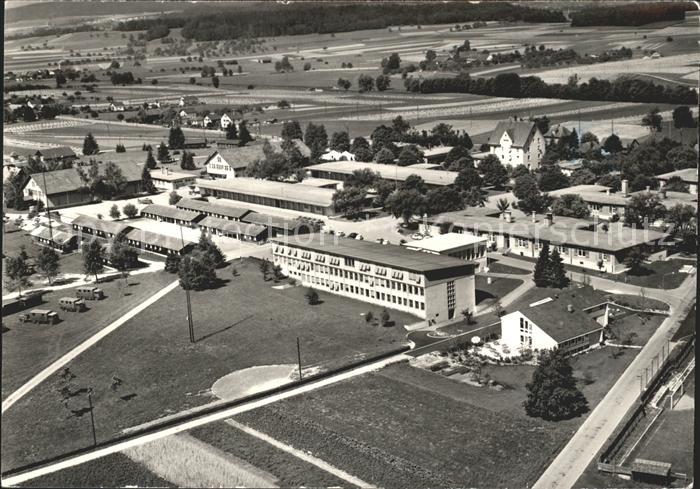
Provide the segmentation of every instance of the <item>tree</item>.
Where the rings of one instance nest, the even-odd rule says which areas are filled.
[[[546,287],[550,286],[550,279],[549,275],[550,265],[550,260],[549,243],[543,242],[533,273],[533,279],[537,287]]]
[[[391,321],[389,311],[385,308],[383,308],[381,313],[380,316],[380,322],[383,327],[386,327],[391,325]]]
[[[460,312],[464,319],[468,326],[469,325],[473,324],[473,311],[469,309],[464,309]]]
[[[666,154],[666,159],[668,163],[672,165],[674,169],[683,169],[696,167],[698,163],[698,155],[695,150],[688,146],[682,145],[669,150]]]
[[[631,226],[642,227],[653,223],[664,216],[666,211],[658,195],[645,192],[633,195],[627,205],[625,212],[625,223]]]
[[[226,131],[226,139],[229,140],[233,140],[237,138],[238,134],[237,128],[235,123],[233,122],[232,122],[227,126]]]
[[[588,131],[584,133],[583,133],[580,139],[580,144],[586,143],[588,142],[599,143],[599,140],[597,136],[593,133],[589,131]]]
[[[411,125],[407,121],[406,122],[400,114],[392,120],[392,128],[397,135],[403,135],[407,133],[411,129]]]
[[[386,200],[385,207],[397,218],[401,217],[406,225],[408,225],[413,215],[418,214],[422,215],[426,210],[427,204],[425,196],[416,190],[397,190],[390,195]]]
[[[563,288],[568,287],[569,282],[563,262],[558,250],[555,248],[550,255],[547,273],[547,277],[550,287]]]
[[[310,160],[315,161],[325,152],[328,145],[328,137],[324,125],[317,125],[313,123],[308,123],[304,136],[304,143],[310,148],[311,152]]]
[[[375,84],[377,91],[383,91],[387,90],[390,86],[391,82],[391,80],[390,76],[386,75],[378,75],[375,81]]]
[[[529,169],[524,165],[523,164],[519,164],[514,168],[510,171],[510,178],[514,179],[514,180],[521,176],[526,175],[531,175],[531,173]]]
[[[7,257],[5,260],[4,265],[7,287],[11,290],[18,290],[18,296],[21,297],[22,293],[22,289],[31,286],[29,279],[32,273],[31,269],[28,264],[26,258],[21,254],[16,257]]]
[[[178,271],[180,284],[183,289],[188,290],[203,290],[211,286],[216,280],[216,276],[215,267],[209,255],[197,249],[181,257]]]
[[[696,124],[691,111],[688,106],[679,106],[673,110],[673,115],[674,127],[678,129],[689,128],[694,128]]]
[[[116,220],[120,218],[121,214],[121,213],[117,205],[118,204],[113,204],[110,209],[109,214],[112,219]]]
[[[614,154],[620,152],[624,149],[621,141],[617,135],[613,134],[607,138],[606,138],[603,144],[603,149],[608,153]]]
[[[587,168],[580,168],[573,171],[569,179],[570,184],[571,186],[582,185],[587,185],[594,184],[598,178],[597,175]]]
[[[532,381],[525,386],[528,392],[524,406],[527,414],[532,417],[538,417],[546,420],[553,421],[568,419],[585,413],[588,409],[588,403],[581,391],[577,388],[572,369],[563,351],[557,350],[545,350],[539,354],[538,365],[533,373]]]
[[[99,153],[99,147],[94,137],[91,133],[88,133],[84,139],[82,154],[87,156],[94,155]]]
[[[311,288],[308,288],[307,292],[305,293],[305,297],[309,305],[315,305],[319,303],[320,301],[319,296],[315,289]]]
[[[514,194],[517,199],[522,200],[529,198],[535,195],[539,194],[539,188],[537,182],[533,176],[529,174],[518,176],[515,180],[513,191]]]
[[[36,267],[39,271],[47,280],[51,285],[54,279],[58,274],[60,266],[59,255],[53,248],[46,246],[42,246],[36,258]]]
[[[253,141],[253,138],[248,130],[246,121],[242,120],[239,124],[238,132],[239,134],[239,147],[245,146],[249,142]]]
[[[693,206],[685,204],[677,204],[668,210],[665,219],[669,226],[667,231],[675,238],[681,241],[681,246],[685,251],[694,252],[697,246],[697,214],[696,210]]]
[[[395,156],[391,150],[387,148],[382,148],[375,156],[375,162],[382,164],[393,164],[394,162]]]
[[[3,185],[3,194],[4,200],[7,204],[10,207],[17,210],[21,210],[26,209],[27,204],[24,200],[23,189],[26,184],[28,177],[22,172],[18,172],[9,176],[5,181]]]
[[[463,205],[461,197],[458,191],[449,187],[440,187],[429,191],[426,193],[427,205],[427,210],[428,214],[433,215],[446,212],[456,211],[462,209]]]
[[[169,132],[168,141],[168,145],[170,149],[182,149],[185,143],[185,135],[180,127],[172,127]]]
[[[571,186],[568,177],[562,173],[561,168],[557,165],[547,165],[540,168],[540,177],[538,186],[541,191],[550,191]]]
[[[482,187],[483,183],[482,179],[477,170],[473,168],[467,167],[460,171],[456,177],[454,185],[456,189],[461,190],[467,190],[471,188],[475,187],[479,189]]]
[[[638,246],[631,248],[623,260],[623,264],[629,269],[629,273],[635,275],[640,273],[644,269],[644,265],[645,255],[641,247]]]
[[[145,163],[145,167],[149,169],[155,169],[157,165],[157,163],[154,157],[151,149],[149,149],[147,155],[146,161]]]
[[[350,152],[354,154],[356,161],[372,161],[373,157],[373,154],[368,141],[362,137],[357,137],[353,139],[351,146]]]
[[[424,154],[414,145],[409,145],[403,147],[400,152],[398,158],[398,166],[407,166],[423,162]]]
[[[509,209],[511,205],[507,198],[501,198],[496,202],[496,206],[499,211],[501,215],[507,211]]]
[[[152,180],[148,166],[147,165],[143,167],[141,175],[141,182],[143,191],[144,191],[150,194],[156,194],[157,190]],[[126,215],[126,205],[124,210]],[[133,217],[132,215],[127,217]]]
[[[487,186],[492,186],[498,189],[500,189],[504,187],[508,181],[508,176],[506,168],[501,163],[497,156],[493,155],[489,155],[483,159],[479,165],[479,169],[483,175],[483,184]]]
[[[212,84],[215,89],[219,87],[220,83],[220,81],[218,77],[217,76],[213,76],[211,80],[212,82]]]
[[[166,272],[171,274],[178,273],[178,271],[181,259],[180,255],[175,253],[171,253],[166,256],[165,264],[165,268],[164,268]]]
[[[193,158],[194,154],[190,152],[183,151],[180,165],[181,169],[186,170],[194,170],[197,168],[194,162]]]
[[[392,53],[389,57],[382,60],[381,65],[384,69],[384,73],[394,72],[400,69],[401,58],[398,53]]]
[[[399,187],[400,189],[405,190],[415,190],[424,195],[427,191],[427,187],[423,178],[415,174],[410,174]]]
[[[374,317],[372,311],[367,311],[369,312],[365,313],[364,318],[366,323],[369,324],[373,321]]]
[[[268,259],[264,259],[260,262],[259,267],[259,269],[263,277],[263,281],[268,281],[268,274],[270,273],[271,269],[271,264],[269,260]]]
[[[366,193],[364,188],[360,187],[349,186],[341,190],[338,190],[334,193],[332,198],[334,209],[338,212],[351,218],[356,217],[363,209],[366,198]]]
[[[126,280],[128,270],[135,268],[138,264],[138,253],[136,249],[128,245],[125,233],[123,232],[118,234],[112,239],[109,256],[109,264],[120,271]]]
[[[281,134],[282,139],[287,140],[298,139],[303,140],[303,133],[299,123],[297,120],[292,120],[284,123],[282,127]]]
[[[680,192],[689,193],[689,185],[683,181],[682,177],[676,176],[672,176],[666,183],[663,188],[667,191]]]
[[[66,82],[67,81],[65,76],[62,71],[57,71],[56,70],[55,75],[56,88],[61,88]]]
[[[339,152],[348,151],[350,148],[350,139],[348,133],[344,131],[333,132],[331,139],[329,147],[331,149]]]
[[[132,203],[128,203],[123,206],[122,211],[124,215],[128,218],[135,218],[138,213],[137,207]]]
[[[99,283],[98,274],[104,272],[104,263],[107,257],[105,249],[97,240],[93,240],[88,243],[84,244],[82,249],[83,257],[83,268],[84,272],[87,276],[91,275],[95,275],[95,283]]]
[[[122,153],[126,152],[126,149],[124,145],[122,144],[117,144],[115,148],[115,152],[118,153]]]
[[[365,74],[361,74],[358,79],[357,84],[360,93],[368,92],[373,90],[374,86],[374,79],[370,76]]]
[[[162,164],[171,161],[171,157],[167,147],[162,141],[161,143],[157,149],[157,157],[158,161]]]
[[[197,245],[197,249],[208,255],[215,268],[219,268],[225,265],[225,256],[221,250],[203,230],[202,231]]]
[[[177,192],[173,190],[169,194],[169,205],[176,205],[182,198]]]
[[[590,209],[584,200],[578,194],[566,194],[554,200],[552,207],[553,214],[560,216],[578,218],[586,218],[590,216]]]
[[[341,77],[342,78],[339,78],[336,84],[337,87],[340,88],[344,89],[346,92],[352,85],[351,81],[348,80]]]
[[[655,132],[661,132],[662,128],[662,121],[663,119],[658,108],[654,108],[642,118],[641,126],[648,127],[650,131]]]

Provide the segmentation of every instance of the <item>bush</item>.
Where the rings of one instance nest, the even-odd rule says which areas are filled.
[[[128,218],[133,218],[137,215],[138,211],[135,205],[131,203],[128,203],[123,206],[122,211],[124,215]]]
[[[174,205],[178,203],[181,200],[182,196],[178,195],[176,191],[172,191],[169,195],[169,203],[170,205]]]
[[[313,288],[309,288],[306,293],[305,297],[309,305],[315,305],[319,303],[320,301],[318,293]]]

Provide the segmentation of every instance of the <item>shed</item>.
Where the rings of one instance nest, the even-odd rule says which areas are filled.
[[[670,481],[672,464],[670,463],[649,460],[637,458],[631,465],[632,478],[637,481],[647,482],[664,485],[668,484]]]

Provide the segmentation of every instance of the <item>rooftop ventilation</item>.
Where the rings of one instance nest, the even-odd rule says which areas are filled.
[[[547,298],[534,302],[529,305],[529,307],[535,307],[539,305],[547,303],[552,301],[554,300],[550,297],[547,297]]]

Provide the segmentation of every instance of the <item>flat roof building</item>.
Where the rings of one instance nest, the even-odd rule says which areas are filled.
[[[155,204],[145,206],[141,211],[141,216],[161,222],[167,222],[194,228],[198,222],[205,217],[202,213],[195,211],[181,209],[171,206]]]
[[[230,178],[222,180],[211,180],[197,179],[196,183],[203,196],[210,196],[272,207],[294,210],[300,212],[312,213],[324,215],[334,215],[333,198],[334,190],[303,185],[249,178]]]
[[[306,168],[312,177],[335,180],[344,181],[355,171],[367,169],[378,173],[383,180],[403,182],[411,175],[418,175],[423,179],[428,187],[441,187],[453,185],[457,177],[458,172],[417,168],[410,166],[402,167],[397,165],[393,165],[365,162],[360,162],[340,161],[338,162],[331,162],[312,165]]]
[[[486,237],[462,233],[445,233],[422,239],[410,241],[402,244],[406,249],[450,256],[476,263],[478,271],[484,272],[487,265],[487,250],[488,238]]]
[[[171,191],[184,186],[193,185],[196,180],[196,176],[192,174],[179,172],[175,172],[165,169],[158,170],[150,170],[150,175],[155,187],[162,190]]]
[[[258,242],[263,242],[267,237],[267,228],[260,225],[230,220],[211,216],[207,216],[199,222],[199,227],[210,233],[220,236],[230,237],[244,241]]]
[[[280,238],[273,240],[273,260],[285,274],[307,286],[332,293],[407,312],[431,321],[440,322],[454,318],[463,309],[475,310],[475,298],[474,265],[453,257],[413,251],[394,245],[383,245],[368,241],[314,234],[298,238]]]

